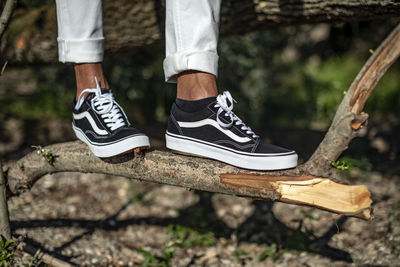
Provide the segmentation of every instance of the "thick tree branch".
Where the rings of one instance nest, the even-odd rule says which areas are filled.
[[[352,139],[358,135],[360,129],[368,119],[368,115],[361,112],[370,94],[386,71],[395,61],[400,55],[400,23],[379,46],[363,67],[349,88],[344,98],[338,108],[332,123],[323,140],[307,163],[303,166],[303,170],[309,173],[317,176],[326,174],[331,167],[332,162],[336,160],[344,150],[346,150]]]
[[[222,2],[221,29],[221,34],[237,34],[246,33],[256,30],[285,25],[296,25],[308,23],[367,20],[400,16],[400,2],[393,0],[383,0],[379,1],[373,0],[360,1],[356,0],[332,0],[328,1],[310,0],[227,0]],[[163,1],[155,0],[104,0],[104,29],[106,40],[106,53],[112,53],[129,50],[158,43],[163,39],[164,27],[164,10]],[[1,45],[0,52],[14,62],[57,62],[57,20],[54,6],[50,6],[18,12],[12,22],[6,34],[6,42]]]
[[[179,155],[167,152],[157,151],[151,151],[141,154],[127,154],[113,158],[107,162],[94,156],[84,143],[77,141],[47,146],[56,158],[53,164],[48,163],[43,157],[35,152],[30,153],[18,161],[7,166],[7,174],[10,193],[16,195],[29,189],[39,178],[48,173],[63,172],[80,172],[84,173],[91,172],[121,176],[146,181],[184,187],[190,189],[209,191],[260,199],[266,199],[288,203],[304,205],[308,205],[346,215],[355,216],[366,219],[370,218],[370,211],[371,201],[369,191],[363,186],[354,186],[337,184],[326,178],[315,177],[300,173],[297,169],[277,172],[251,172],[236,168],[219,162],[201,158]]]

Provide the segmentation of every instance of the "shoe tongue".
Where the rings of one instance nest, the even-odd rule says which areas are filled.
[[[111,93],[111,90],[106,88],[101,88],[101,94],[106,94]]]

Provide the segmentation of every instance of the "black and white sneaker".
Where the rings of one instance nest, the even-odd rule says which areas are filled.
[[[201,156],[218,160],[242,168],[256,170],[271,170],[286,169],[296,167],[298,157],[295,151],[269,144],[263,143],[261,139],[233,113],[233,104],[234,100],[229,92],[226,91],[214,98],[208,98],[198,101],[185,101],[177,98],[172,107],[171,114],[168,121],[168,128],[165,136],[167,148],[180,152]]]
[[[73,108],[73,119],[72,126],[77,138],[86,143],[94,154],[99,157],[109,157],[117,155],[136,148],[146,148],[150,147],[149,138],[130,124],[125,113],[115,100],[110,90],[101,89],[95,77],[96,83],[96,88],[90,89],[85,89],[80,95],[77,102],[74,99]]]

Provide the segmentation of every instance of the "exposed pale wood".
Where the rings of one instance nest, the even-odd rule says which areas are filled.
[[[7,166],[8,172],[9,189],[14,194],[18,194],[28,190],[39,178],[48,173],[77,171],[85,173],[90,172],[109,174],[151,182],[173,185],[187,188],[255,198],[264,199],[302,205],[308,205],[346,215],[355,216],[366,219],[370,218],[369,210],[372,202],[369,197],[369,191],[362,186],[341,185],[327,179],[301,174],[296,169],[278,172],[251,172],[240,169],[215,161],[202,158],[180,155],[169,152],[151,151],[141,154],[126,154],[106,162],[94,156],[84,143],[78,141],[52,145],[47,147],[57,158],[51,166],[43,157],[34,152],[30,153],[20,160]],[[342,191],[335,194],[336,189]]]
[[[280,196],[279,201],[292,204],[305,205],[316,207],[326,210],[341,214],[355,216],[367,219],[371,218],[370,211],[372,202],[368,189],[362,185],[347,185],[336,183],[330,179],[315,177],[310,175],[290,176],[257,175],[249,174],[223,174],[221,177],[221,183],[236,187],[241,187],[252,188],[260,190],[275,190]]]
[[[393,0],[383,0],[379,1],[373,0],[360,1],[356,0],[332,0],[328,1],[310,0],[306,1],[302,0],[224,0],[222,3],[221,34],[239,34],[246,33],[256,30],[285,25],[297,25],[307,23],[380,19],[400,16],[400,2]],[[164,10],[163,1],[155,0],[104,0],[104,29],[106,40],[106,53],[113,53],[130,50],[159,43],[163,40],[164,28]],[[5,42],[1,45],[0,52],[12,62],[57,62],[57,22],[54,5],[22,11],[15,15],[6,34]]]

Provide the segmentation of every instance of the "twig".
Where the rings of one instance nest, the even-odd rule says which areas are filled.
[[[6,196],[6,178],[3,172],[3,168],[1,160],[0,162],[0,235],[6,238],[6,239],[10,239],[11,237],[11,232],[10,225],[8,208]]]
[[[2,12],[0,18],[0,41],[5,30],[6,29],[17,2],[17,0],[7,0],[5,4]]]
[[[42,261],[50,266],[57,267],[71,267],[74,265],[72,265],[57,258],[56,258],[49,254],[41,251],[37,254],[38,259],[41,259]],[[25,242],[23,242],[23,244],[21,246],[23,250],[27,253],[32,255],[33,257],[37,252],[38,250],[39,249]]]

